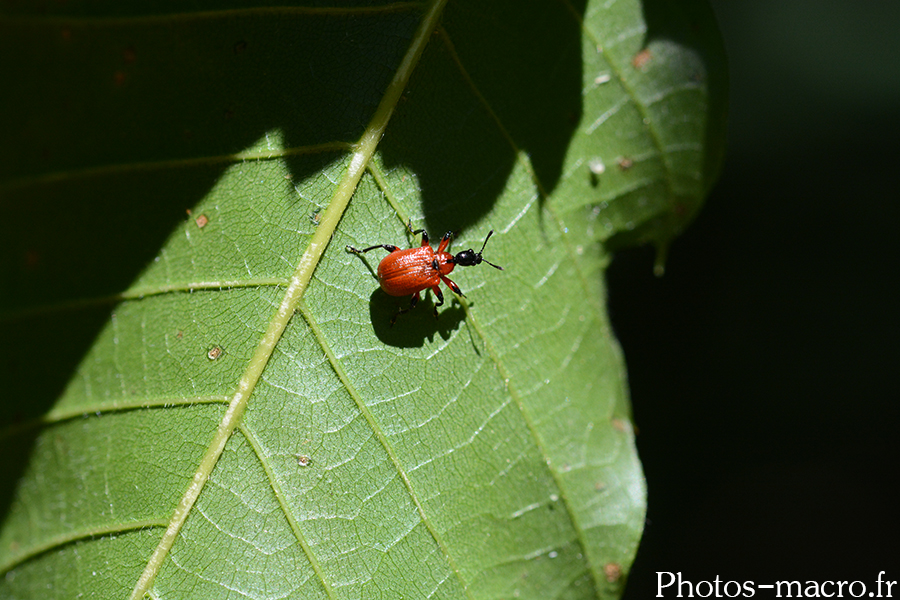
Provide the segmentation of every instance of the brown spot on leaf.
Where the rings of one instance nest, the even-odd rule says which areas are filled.
[[[632,66],[636,69],[641,70],[651,61],[652,57],[650,50],[645,48],[636,54],[632,59]]]

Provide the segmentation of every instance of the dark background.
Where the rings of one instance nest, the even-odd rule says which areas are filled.
[[[673,244],[663,279],[652,276],[653,250],[646,248],[620,253],[609,271],[610,311],[627,360],[640,454],[648,479],[649,509],[645,535],[628,583],[627,600],[656,597],[657,571],[681,572],[684,579],[773,583],[779,580],[862,580],[871,592],[878,571],[885,570],[887,580],[900,580],[900,534],[897,495],[900,452],[898,274],[897,232],[900,214],[900,3],[888,1],[821,2],[714,0],[713,4],[729,56],[731,85],[728,153],[721,179],[694,224]],[[757,590],[757,598],[775,597],[774,591]]]

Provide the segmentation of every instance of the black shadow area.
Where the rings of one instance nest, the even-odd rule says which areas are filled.
[[[528,155],[544,192],[550,194],[559,182],[564,156],[582,112],[581,97],[582,73],[580,21],[564,3],[547,3],[525,10],[515,1],[485,2],[469,0],[448,3],[440,30],[433,36],[394,116],[380,148],[387,166],[406,165],[415,173],[420,185],[427,230],[434,232],[464,229],[485,216],[503,190],[517,159],[516,149]],[[585,2],[573,2],[576,14],[583,14]]]
[[[456,300],[449,297],[451,293],[446,291],[444,305],[438,308],[438,316],[434,317],[434,302],[431,292],[423,293],[422,298],[414,309],[398,315],[398,311],[408,309],[410,304],[410,297],[391,297],[378,288],[372,294],[370,300],[370,317],[376,336],[385,344],[401,348],[422,347],[426,339],[432,343],[437,335],[446,341],[460,325],[465,317],[465,312]]]

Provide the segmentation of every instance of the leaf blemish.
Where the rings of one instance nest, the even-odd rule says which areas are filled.
[[[606,171],[606,166],[600,158],[595,158],[589,161],[588,165],[590,173],[590,182],[592,187],[597,187],[600,182],[600,176]]]
[[[650,50],[645,48],[639,52],[633,57],[632,62],[632,66],[636,69],[642,69],[651,61],[652,57]]]

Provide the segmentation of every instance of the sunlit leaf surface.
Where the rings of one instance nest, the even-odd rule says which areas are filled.
[[[7,3],[0,5],[0,132],[0,306],[5,520],[0,535],[0,598],[608,598],[620,595],[644,525],[645,485],[635,450],[624,368],[605,310],[603,271],[618,244],[650,241],[662,246],[691,219],[717,171],[722,142],[721,57],[707,12],[686,3],[499,1],[272,4],[200,2]],[[489,230],[495,231],[483,255],[506,270],[461,266],[451,275],[467,297],[450,294],[435,320],[431,294],[391,326],[391,318],[409,299],[386,296],[372,275],[384,251],[355,256],[345,246],[418,245],[405,229],[408,221],[437,237],[455,230],[454,249],[479,248]]]

